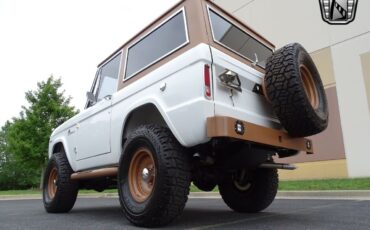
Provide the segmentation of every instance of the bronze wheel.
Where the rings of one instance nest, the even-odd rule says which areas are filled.
[[[242,170],[233,173],[225,172],[225,174],[218,184],[220,193],[224,202],[233,210],[237,212],[248,213],[254,213],[262,211],[272,203],[276,195],[278,187],[278,175],[276,169],[258,169],[252,171],[246,170]]]
[[[232,178],[234,185],[238,190],[242,191],[246,191],[250,189],[251,185],[249,177],[247,170],[243,169],[238,171],[234,174],[233,174]]]
[[[43,200],[44,206],[46,211],[50,213],[64,213],[70,211],[73,207],[76,200],[79,186],[77,181],[72,181],[70,178],[73,171],[64,152],[64,151],[52,155],[49,161],[45,171],[43,183]]]
[[[130,192],[134,200],[139,203],[146,201],[153,191],[155,182],[155,164],[152,153],[149,149],[145,148],[139,148],[134,154],[129,167],[129,172],[128,179]]]
[[[120,160],[118,174],[118,190],[120,203],[126,217],[133,224],[144,227],[155,227],[162,226],[169,223],[181,214],[187,200],[191,178],[190,171],[189,160],[186,149],[179,144],[168,128],[155,125],[143,125],[130,133],[123,147],[123,152]]]
[[[58,172],[56,167],[54,167],[51,171],[49,176],[48,183],[48,193],[49,199],[53,199],[56,193],[57,189],[57,184]]]
[[[304,64],[301,64],[300,67],[300,73],[302,80],[304,89],[310,103],[313,108],[316,109],[319,107],[319,98],[315,83],[313,79],[312,73],[310,71]]]

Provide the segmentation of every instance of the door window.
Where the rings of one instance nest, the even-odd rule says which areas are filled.
[[[105,97],[111,95],[115,92],[117,91],[117,86],[121,56],[121,53],[120,53],[104,65],[101,68],[101,69],[100,73],[98,77],[99,87],[98,91],[96,95],[97,101],[99,101]]]

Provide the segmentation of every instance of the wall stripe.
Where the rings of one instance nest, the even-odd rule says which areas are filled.
[[[326,47],[328,48],[321,49],[310,54],[320,74],[324,86],[332,85],[335,84],[335,80],[333,66],[332,58],[331,49],[330,47]]]
[[[309,162],[331,160],[346,159],[345,152],[342,132],[337,96],[336,87],[331,87],[326,89],[325,89],[328,101],[329,111],[329,124],[327,129],[323,132],[317,135],[310,137],[313,141],[314,147],[314,154],[307,155],[306,153],[302,152],[295,156],[287,158],[277,159],[278,162],[291,163],[296,163]]]
[[[367,53],[360,55],[361,59],[363,74],[365,85],[367,95],[367,99],[369,111],[369,115],[370,113],[370,52],[367,52]]]
[[[348,178],[347,162],[343,159],[344,160],[321,161],[317,162],[303,163],[299,163],[295,165],[299,168],[293,171],[285,170],[279,170],[279,180],[297,180],[320,179],[344,178]]]

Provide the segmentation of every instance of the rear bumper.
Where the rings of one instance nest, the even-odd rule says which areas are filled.
[[[295,150],[304,151],[309,154],[313,154],[313,147],[311,139],[301,138],[294,138],[288,135],[286,132],[265,127],[250,123],[245,121],[241,121],[234,118],[223,116],[216,116],[207,118],[207,136],[211,138],[214,137],[228,137],[252,142],[273,147],[283,148]]]

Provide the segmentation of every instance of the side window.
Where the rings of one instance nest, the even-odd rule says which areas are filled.
[[[209,12],[213,37],[216,42],[228,48],[251,61],[258,59],[258,65],[263,68],[265,68],[267,58],[272,55],[272,50],[235,25],[228,21],[217,13],[210,9]]]
[[[97,81],[98,85],[99,85],[97,89],[94,88],[93,92],[97,99],[97,101],[99,101],[105,97],[109,95],[112,95],[117,90],[117,86],[119,71],[121,57],[121,53],[112,59],[103,66],[101,68]]]
[[[150,33],[129,48],[128,49],[126,70],[125,73],[125,79],[131,78],[133,76],[137,73],[141,71],[160,60],[183,46],[188,43],[188,39],[187,30],[185,22],[185,14],[183,9],[181,11]]]

